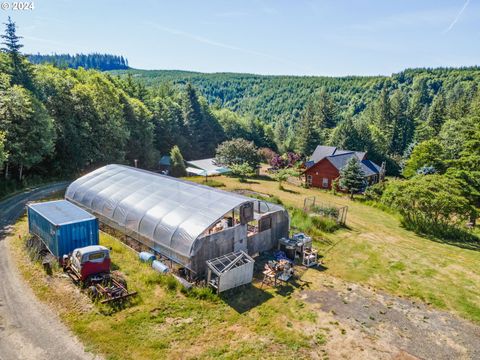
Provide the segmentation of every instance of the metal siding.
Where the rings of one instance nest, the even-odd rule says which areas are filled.
[[[219,292],[221,292],[247,284],[252,282],[254,269],[254,261],[247,263],[240,266],[232,269],[220,275],[219,284]]]
[[[28,206],[27,212],[28,218],[29,232],[39,237],[44,243],[51,252],[55,255],[57,252],[57,243],[56,238],[57,236],[55,226],[42,216],[36,211]]]
[[[32,207],[28,207],[27,210],[28,217],[29,231],[41,239],[53,255],[59,258],[77,248],[93,245],[98,245],[99,241],[98,224],[98,220],[94,218],[89,220],[67,223],[63,225],[54,225],[46,218],[39,213]]]
[[[60,226],[58,230],[58,251],[57,253],[59,257],[72,252],[74,249],[92,245],[99,245],[98,230],[98,220],[96,219],[84,221],[72,223]]]

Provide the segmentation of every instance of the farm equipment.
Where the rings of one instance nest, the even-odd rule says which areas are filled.
[[[132,296],[136,295],[136,292],[128,292],[126,281],[119,275],[110,271],[110,252],[107,247],[97,245],[74,249],[70,256],[65,255],[63,259],[63,269],[75,283],[86,289],[89,296],[95,300],[99,299],[101,303],[105,303],[121,301]]]

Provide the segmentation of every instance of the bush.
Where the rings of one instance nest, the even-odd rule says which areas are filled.
[[[336,220],[335,220],[331,218],[319,216],[312,216],[312,222],[315,226],[323,231],[328,233],[332,233],[338,229],[339,225]]]
[[[218,301],[218,295],[214,293],[210,287],[195,287],[195,286],[189,289],[182,288],[182,293],[183,293],[187,296],[192,297],[196,299],[203,300],[208,300],[214,302]]]
[[[162,275],[165,279],[165,284],[168,290],[173,291],[175,291],[177,288],[179,284],[178,282],[173,276],[169,275]]]
[[[464,224],[476,210],[462,194],[461,184],[457,180],[441,175],[434,175],[419,175],[408,180],[389,182],[381,197],[381,202],[395,209],[401,214],[403,222],[406,227],[415,231],[445,239],[454,239],[459,236],[466,239],[470,237],[463,228]]]
[[[258,150],[258,153],[260,157],[262,162],[269,164],[271,164],[270,163],[276,154],[273,150],[269,148],[263,147]]]
[[[291,219],[291,227],[297,231],[304,232],[312,236],[321,236],[323,231],[329,233],[333,232],[339,228],[339,226],[336,221],[331,219],[320,216],[311,215],[300,209],[296,208],[290,208],[289,211]]]
[[[215,159],[217,164],[220,164],[229,167],[235,165],[248,164],[251,168],[256,169],[260,163],[260,156],[256,147],[253,142],[248,141],[243,139],[234,139],[232,140],[226,141],[219,145],[216,150],[216,154]]]
[[[180,151],[179,147],[175,145],[171,150],[170,154],[171,160],[171,169],[170,173],[172,176],[179,177],[184,176],[188,173],[186,171],[184,159]]]
[[[225,187],[225,184],[222,182],[216,180],[210,179],[203,183],[203,184],[208,186],[217,188],[220,187]]]
[[[381,182],[367,187],[364,194],[366,200],[376,201],[380,201],[381,198],[385,190],[386,184],[385,182]]]
[[[339,215],[339,211],[336,207],[330,206],[324,206],[320,205],[318,206],[314,206],[312,209],[313,212],[321,216],[337,219]]]

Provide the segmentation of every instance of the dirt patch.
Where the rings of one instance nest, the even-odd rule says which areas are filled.
[[[452,314],[434,309],[425,304],[393,296],[359,285],[343,283],[339,281],[331,281],[331,283],[315,289],[301,291],[299,297],[319,313],[320,322],[328,321],[330,334],[327,349],[331,359],[343,353],[349,358],[348,351],[354,351],[358,354],[357,358],[414,359],[412,358],[431,359],[480,359],[480,327],[459,318]]]

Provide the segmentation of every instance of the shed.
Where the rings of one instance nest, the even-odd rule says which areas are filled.
[[[254,267],[254,260],[242,251],[234,252],[207,261],[208,270],[207,283],[215,288],[218,293],[247,284],[252,282]]]
[[[27,205],[28,224],[30,233],[39,237],[53,255],[61,260],[62,256],[71,253],[74,249],[92,245],[98,245],[99,240],[98,227],[98,220],[89,213],[75,205],[65,200],[33,203]]]
[[[188,166],[186,169],[187,172],[195,175],[206,176],[218,175],[228,173],[231,171],[226,167],[218,165],[213,158],[204,159],[191,161],[186,162]]]
[[[276,248],[280,238],[288,236],[289,226],[289,217],[285,209],[278,205],[228,192],[191,182],[127,166],[111,164],[98,169],[74,181],[66,190],[66,198],[97,216],[101,222],[135,240],[157,253],[179,264],[189,270],[192,278],[202,277],[206,275],[206,261],[236,251],[243,251],[251,255]]]

